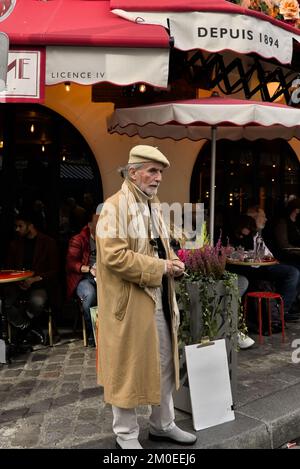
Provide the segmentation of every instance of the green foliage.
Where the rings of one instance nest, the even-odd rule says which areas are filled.
[[[196,343],[201,341],[205,337],[209,337],[210,340],[216,339],[219,329],[221,321],[221,316],[225,310],[227,324],[226,327],[226,335],[229,339],[237,333],[237,329],[242,332],[247,333],[247,329],[244,321],[237,284],[237,278],[236,274],[225,271],[223,275],[222,279],[216,280],[212,276],[193,279],[185,277],[180,281],[178,288],[179,303],[181,315],[181,323],[179,331],[179,345],[181,349],[183,346],[193,343],[191,332],[190,309],[190,299],[187,286],[189,282],[198,286],[199,303],[201,304],[202,320],[202,325],[201,336],[196,338]],[[238,305],[238,323],[236,328],[232,314],[234,305]],[[225,291],[224,295],[217,294],[217,285],[221,280]]]

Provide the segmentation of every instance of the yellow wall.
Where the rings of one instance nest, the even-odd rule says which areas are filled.
[[[150,138],[142,140],[138,137],[131,137],[108,134],[106,128],[106,117],[113,112],[113,103],[91,103],[91,87],[72,84],[70,92],[66,92],[64,85],[59,85],[46,87],[46,106],[59,113],[73,124],[83,136],[93,152],[99,168],[103,185],[104,198],[108,197],[119,189],[122,181],[117,171],[118,167],[126,164],[130,148],[135,145],[141,143],[157,146],[165,154],[171,163],[170,169],[166,170],[159,194],[161,200],[171,203],[176,202],[184,203],[189,201],[190,180],[193,168],[198,154],[205,141],[193,142],[186,140],[176,142],[170,139],[161,140]],[[290,143],[300,160],[300,142],[294,139]]]
[[[46,86],[46,96],[45,105],[60,114],[75,126],[85,139],[92,151],[98,164],[103,184],[103,190],[105,198],[119,189],[122,180],[117,172],[118,167],[126,164],[130,147],[140,143],[158,146],[171,162],[171,167],[165,171],[164,179],[160,188],[159,194],[161,201],[185,203],[189,201],[189,185],[194,164],[200,149],[205,141],[193,142],[186,140],[179,142],[175,142],[169,139],[161,140],[150,138],[142,140],[138,137],[132,137],[113,135],[108,134],[106,128],[106,117],[113,112],[113,103],[91,103],[91,87],[72,84],[70,92],[66,92],[64,85]]]

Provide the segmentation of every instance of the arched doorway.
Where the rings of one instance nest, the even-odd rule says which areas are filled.
[[[278,139],[270,141],[262,140],[251,142],[244,139],[236,142],[225,140],[218,141],[216,163],[216,234],[226,222],[230,224],[233,217],[245,211],[249,205],[258,204],[266,210],[268,216],[273,216],[276,211],[281,208],[291,195],[300,196],[300,166],[297,156],[288,143],[282,139]],[[210,175],[211,143],[207,142],[200,151],[193,169],[190,187],[190,202],[204,202],[206,208],[209,208],[210,186]]]
[[[103,200],[102,183],[98,167],[93,154],[86,141],[73,125],[57,113],[42,106],[30,104],[0,104],[0,111],[0,239],[1,243],[0,264],[4,261],[6,245],[13,235],[15,211],[27,207],[31,207],[37,199],[44,204],[47,219],[46,232],[60,241],[60,209],[66,199],[72,197],[81,205],[84,204],[84,194],[88,193],[96,205]]]

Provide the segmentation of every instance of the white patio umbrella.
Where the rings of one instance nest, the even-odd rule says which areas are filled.
[[[282,138],[288,140],[294,137],[300,139],[300,109],[274,103],[245,100],[227,99],[219,97],[210,98],[168,102],[129,108],[118,109],[108,118],[108,131],[112,133],[125,134],[129,136],[139,135],[141,137],[170,138],[174,140],[188,139],[195,141],[202,139],[211,139],[210,213],[209,231],[211,242],[213,244],[215,195],[216,142],[220,139],[238,140],[244,138],[249,140]]]

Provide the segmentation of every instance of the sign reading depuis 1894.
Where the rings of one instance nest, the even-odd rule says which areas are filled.
[[[257,53],[266,58],[275,58],[282,63],[290,63],[292,58],[293,48],[293,34],[268,22],[257,19],[253,17],[239,15],[204,12],[206,13],[195,12],[186,14],[187,22],[184,26],[179,17],[175,17],[170,20],[171,35],[175,37],[175,46],[180,49],[187,50],[195,48],[199,48],[213,52],[217,52],[225,49],[232,50],[241,53]]]
[[[255,53],[265,58],[274,58],[279,62],[283,64],[291,63],[293,50],[293,38],[300,43],[300,35],[273,24],[267,20],[241,14],[217,12],[164,12],[148,12],[126,11],[117,9],[112,12],[129,20],[145,24],[159,24],[170,29],[170,34],[174,39],[175,48],[186,51],[199,49],[211,52],[220,52],[224,50],[230,50],[242,54]]]

